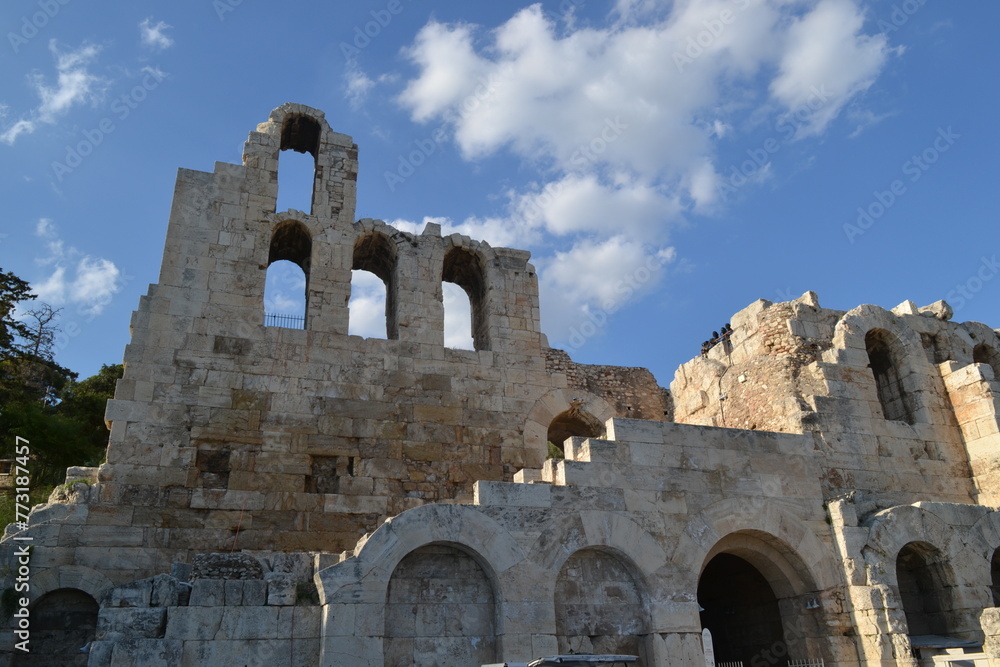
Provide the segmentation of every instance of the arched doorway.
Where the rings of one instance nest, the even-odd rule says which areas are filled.
[[[416,549],[403,558],[396,567],[389,582],[385,615],[384,646],[386,667],[461,667],[493,663],[496,659],[496,605],[493,585],[480,565],[469,553],[450,545],[433,544]]]
[[[31,631],[30,642],[30,653],[15,651],[13,664],[17,667],[60,665],[67,667],[86,667],[89,655],[80,650],[95,639],[99,609],[99,604],[88,594],[77,589],[61,588],[42,595],[30,608]]]
[[[899,595],[907,623],[907,628],[909,636],[934,635],[955,637],[961,634],[960,624],[955,616],[953,602],[949,593],[954,585],[953,578],[941,552],[932,545],[921,542],[910,542],[902,548],[896,558],[896,572]]]
[[[636,667],[645,666],[644,637],[648,631],[642,593],[636,580],[623,560],[613,553],[598,549],[588,548],[577,551],[563,565],[556,580],[555,597],[555,608],[558,649],[560,654],[585,653],[637,655],[641,658]]]
[[[766,653],[782,659],[787,653],[778,600],[766,578],[752,565],[741,557],[721,552],[713,558],[704,569],[698,584],[698,602],[701,608],[702,627],[711,632],[717,662],[742,661],[744,665],[756,664]]]
[[[818,558],[808,563],[784,540],[764,531],[745,529],[730,533],[721,538],[705,557],[697,587],[697,597],[701,610],[702,627],[712,632],[717,662],[743,661],[746,667],[757,664],[784,665],[787,660],[805,660],[826,659],[829,613],[822,601],[814,573],[826,565]],[[803,543],[814,558],[820,554]]]
[[[583,401],[579,400],[573,400],[569,409],[557,415],[553,419],[548,428],[547,434],[548,450],[548,458],[564,458],[563,445],[566,439],[573,437],[597,438],[604,434],[604,428],[598,419],[581,408]]]

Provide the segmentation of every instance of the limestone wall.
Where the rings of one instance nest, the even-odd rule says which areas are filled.
[[[741,428],[813,433],[824,462],[824,496],[829,497],[860,490],[875,508],[915,502],[926,498],[963,503],[992,499],[994,485],[979,479],[996,473],[996,434],[996,394],[988,383],[993,367],[973,360],[973,348],[996,350],[1000,344],[995,332],[981,325],[952,323],[946,304],[920,309],[908,302],[889,312],[875,306],[862,306],[846,313],[821,308],[814,294],[808,293],[797,301],[777,304],[761,301],[734,315],[732,339],[679,368],[671,386],[677,421]],[[887,418],[866,347],[866,335],[878,331],[892,342],[900,379],[895,386],[911,415],[908,421]]]

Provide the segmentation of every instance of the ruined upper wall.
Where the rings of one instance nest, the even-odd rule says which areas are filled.
[[[778,304],[760,300],[732,317],[733,331],[730,339],[680,367],[671,386],[678,422],[788,432],[813,432],[818,454],[826,460],[824,491],[828,497],[856,490],[869,494],[877,506],[907,503],[930,497],[944,501],[995,503],[1000,496],[996,475],[997,461],[989,452],[997,448],[998,385],[996,381],[999,340],[995,331],[979,323],[951,323],[951,310],[942,302],[922,309],[907,301],[890,312],[875,306],[861,306],[848,312],[821,308],[815,295],[809,292],[797,300]]]
[[[546,367],[545,344],[540,331],[537,279],[527,251],[495,247],[458,235],[442,236],[439,225],[428,224],[421,234],[405,233],[377,219],[354,220],[357,149],[350,137],[332,131],[320,111],[289,103],[277,109],[248,137],[242,166],[217,163],[213,172],[179,171],[159,283],[150,287],[132,318],[132,340],[125,353],[125,373],[106,412],[112,426],[107,462],[99,472],[100,503],[130,507],[130,547],[165,546],[136,555],[136,569],[155,573],[190,550],[271,549],[343,550],[386,519],[425,502],[470,500],[476,480],[510,480],[518,469],[541,466],[547,454],[548,428],[558,415],[571,411],[598,425],[613,417],[663,417],[662,392],[648,372],[607,370],[593,387],[571,386],[566,373]],[[282,259],[302,267],[307,283],[305,326],[301,329],[266,326],[263,301],[267,266]],[[369,270],[385,282],[387,339],[348,336],[351,277],[353,269]],[[275,211],[280,150],[308,152],[317,159],[311,211]],[[444,347],[443,280],[459,284],[471,298],[474,351]]]

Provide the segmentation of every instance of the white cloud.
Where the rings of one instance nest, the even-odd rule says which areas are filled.
[[[549,331],[577,320],[607,302],[618,308],[644,291],[623,288],[615,301],[609,293],[630,269],[673,256],[669,235],[687,214],[717,211],[725,176],[716,156],[722,141],[730,148],[761,125],[784,123],[795,131],[781,134],[783,141],[797,141],[826,132],[848,104],[853,106],[878,77],[893,51],[884,35],[864,33],[864,12],[857,0],[618,0],[604,27],[562,25],[544,14],[540,3],[523,9],[491,31],[470,24],[427,23],[404,54],[417,69],[397,98],[415,122],[444,124],[466,160],[481,160],[509,151],[537,171],[537,181],[508,190],[505,204],[497,214],[442,222],[443,229],[515,247],[534,246],[542,290],[548,297]],[[761,165],[748,181],[757,185],[773,174],[773,164]],[[664,274],[660,265],[647,277],[650,288]]]
[[[351,293],[349,301],[349,334],[365,337],[386,338],[386,288],[382,280],[372,273],[367,271],[353,270],[351,280]]]
[[[805,111],[807,121],[799,126],[800,136],[822,133],[848,102],[873,84],[893,50],[888,47],[886,35],[861,35],[865,13],[851,0],[820,0],[813,10],[793,23],[787,33],[787,46],[780,63],[780,72],[771,85],[771,94],[792,112]]]
[[[157,51],[161,51],[166,49],[173,45],[174,40],[164,32],[172,27],[163,21],[159,21],[153,25],[153,18],[147,18],[139,23],[140,36],[142,45],[147,48]]]
[[[51,273],[43,280],[33,285],[33,290],[41,300],[55,307],[74,306],[79,314],[92,317],[100,314],[110,304],[113,296],[124,287],[125,278],[120,269],[109,260],[84,254],[74,247],[66,247],[51,219],[41,218],[35,228],[36,236],[44,240],[47,255],[35,260],[41,266],[52,266]]]
[[[348,65],[345,71],[344,79],[345,93],[352,108],[357,109],[362,106],[370,90],[374,87],[376,82],[370,78],[352,61]]]
[[[305,275],[301,268],[289,260],[279,260],[274,262],[267,268],[264,298],[265,312],[271,314],[280,314],[300,316],[305,312]]]
[[[93,45],[85,45],[75,51],[60,52],[56,40],[51,40],[48,46],[55,59],[57,75],[55,86],[49,86],[42,74],[34,73],[28,79],[40,100],[39,106],[28,114],[28,118],[23,118],[10,125],[0,136],[1,141],[11,146],[21,134],[32,134],[40,124],[53,124],[73,107],[81,104],[98,102],[102,98],[107,82],[102,78],[89,72],[87,68],[100,52],[100,48]]]
[[[457,284],[444,282],[442,287],[444,306],[444,343],[446,347],[457,349],[475,349],[474,342],[471,331],[471,304],[467,293]]]

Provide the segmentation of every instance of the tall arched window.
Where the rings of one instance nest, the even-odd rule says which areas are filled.
[[[397,296],[397,283],[396,274],[397,258],[394,246],[384,235],[375,233],[358,238],[354,248],[352,268],[351,296],[349,303],[349,334],[361,336],[394,339],[398,339]]]
[[[1000,353],[990,346],[984,343],[976,346],[973,351],[973,357],[974,363],[979,363],[988,365],[993,370],[993,379],[1000,380]]]
[[[901,368],[904,355],[901,341],[887,330],[873,329],[866,334],[865,341],[871,369],[875,380],[877,393],[884,419],[907,422],[914,425],[914,408],[911,397],[904,388]]]
[[[476,350],[489,350],[489,320],[486,308],[486,293],[485,270],[479,255],[463,248],[455,247],[447,252],[444,259],[442,274],[442,282],[454,284],[463,290],[469,301],[469,321],[471,321],[471,332],[472,348]],[[454,312],[462,312],[462,299],[453,292],[449,293],[445,290],[445,329],[447,342],[449,329],[453,327]],[[450,345],[456,347],[462,345]]]
[[[285,119],[282,129],[278,170],[278,191],[276,211],[295,209],[308,213],[312,213],[312,203],[316,172],[316,158],[318,151],[321,128],[316,121],[306,116],[290,116]]]
[[[311,238],[308,231],[301,223],[294,221],[287,221],[278,225],[273,232],[269,250],[268,267],[264,293],[265,325],[300,329],[306,327],[309,273],[311,262]]]

